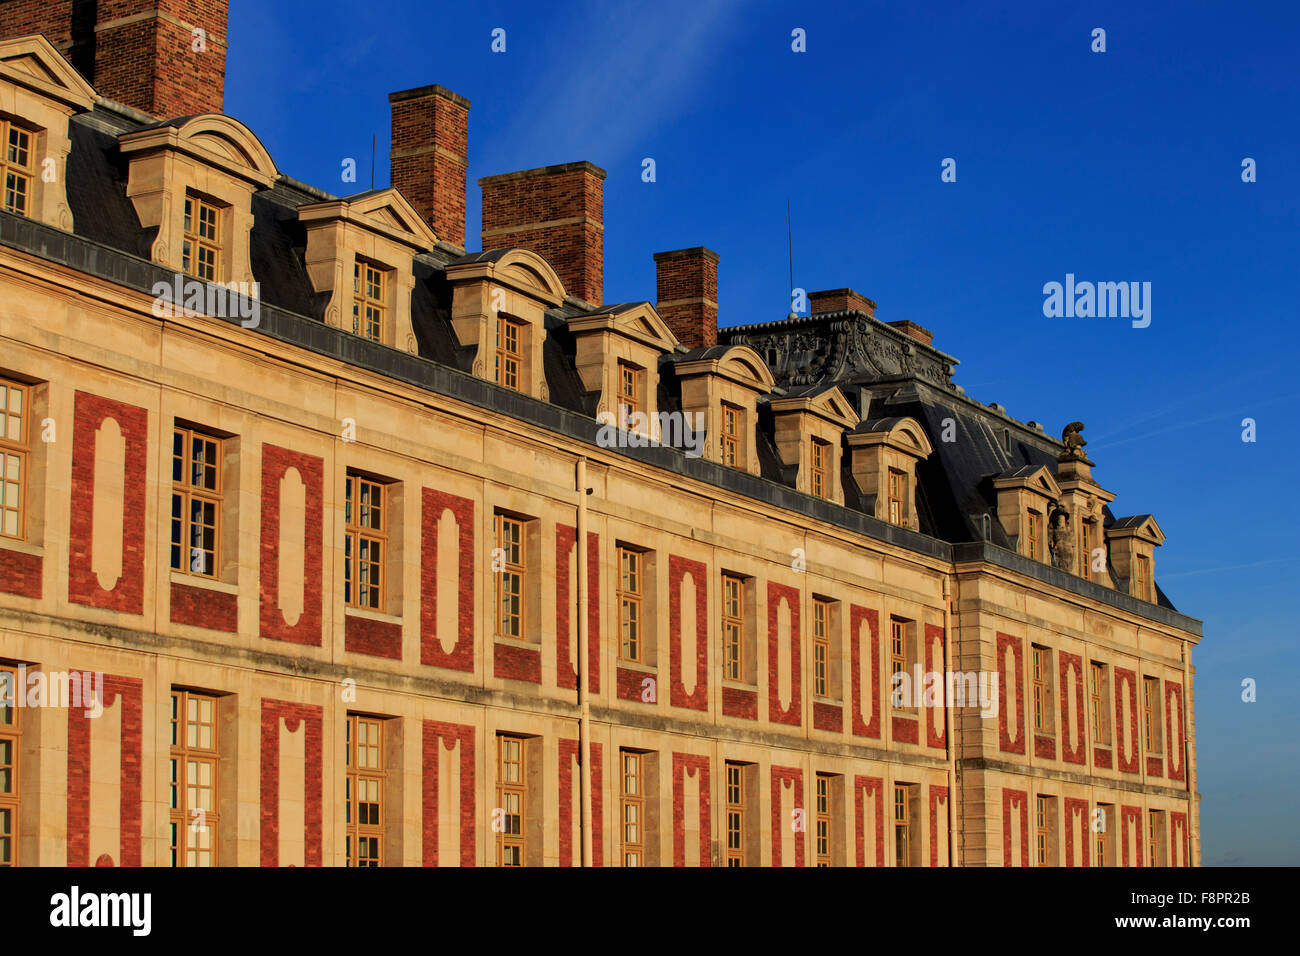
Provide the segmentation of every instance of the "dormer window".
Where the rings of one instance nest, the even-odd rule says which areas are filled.
[[[520,372],[522,360],[521,337],[522,329],[521,324],[503,316],[499,316],[497,322],[497,334],[495,379],[497,383],[514,390],[520,390]]]
[[[9,212],[24,216],[28,215],[33,179],[32,134],[5,120],[0,120],[0,142],[4,143],[3,161],[0,165],[4,181],[4,209]]]
[[[818,497],[826,497],[829,485],[828,480],[828,468],[830,457],[830,447],[828,442],[814,438],[811,442],[810,455],[810,469],[811,493]]]
[[[1151,562],[1150,558],[1144,555],[1137,555],[1135,559],[1135,578],[1134,595],[1145,601],[1151,601],[1151,573],[1150,568]]]
[[[919,530],[919,519],[915,505],[917,464],[932,455],[933,449],[920,423],[911,417],[877,419],[859,422],[846,437],[850,458],[850,471],[857,486],[863,506],[876,518],[901,527]]]
[[[202,280],[214,282],[219,281],[221,252],[220,243],[221,210],[216,206],[188,193],[184,201],[184,215],[182,253],[182,267],[184,272]]]
[[[1043,516],[1041,512],[1031,509],[1027,513],[1027,525],[1026,532],[1028,537],[1027,550],[1028,556],[1035,561],[1042,561],[1041,547],[1043,534],[1042,526]]]
[[[906,516],[905,506],[907,499],[907,476],[902,472],[891,468],[888,477],[888,512],[890,524],[903,524]]]
[[[743,417],[743,411],[737,407],[723,403],[722,408],[722,428],[720,438],[720,450],[722,463],[734,467],[740,459],[740,423]]]
[[[377,342],[382,342],[387,299],[386,271],[368,262],[359,259],[354,262],[352,328],[353,332]]]
[[[642,392],[643,370],[624,362],[618,362],[619,392],[619,405],[626,409],[625,415],[630,419],[631,415],[640,410],[640,396]]]

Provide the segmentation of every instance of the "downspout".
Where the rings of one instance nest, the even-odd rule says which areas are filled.
[[[948,844],[948,863],[950,867],[961,865],[956,850],[956,818],[954,804],[957,798],[955,765],[956,754],[955,727],[952,696],[948,691],[953,686],[951,646],[953,639],[951,610],[952,606],[952,579],[945,575],[943,582],[944,614],[944,670],[945,718],[947,727],[946,738],[948,757],[948,797],[947,804],[949,839]]]
[[[1181,642],[1183,673],[1182,733],[1184,746],[1183,758],[1186,764],[1188,787],[1188,854],[1187,865],[1192,866],[1200,866],[1199,823],[1199,810],[1197,800],[1195,760],[1193,756],[1194,744],[1194,735],[1190,732],[1192,724],[1190,715],[1192,692],[1190,672],[1190,646],[1187,640]]]
[[[581,859],[581,866],[591,866],[593,857],[591,770],[590,708],[588,694],[588,643],[589,639],[586,609],[588,605],[588,592],[587,497],[591,490],[587,487],[585,457],[579,457],[576,466],[576,478],[578,497],[576,558],[577,562],[577,603],[578,655],[579,751]]]

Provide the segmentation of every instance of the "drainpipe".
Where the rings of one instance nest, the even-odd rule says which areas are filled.
[[[945,718],[947,727],[946,738],[948,757],[948,797],[947,804],[949,839],[948,844],[949,867],[961,865],[956,853],[956,818],[954,805],[957,798],[955,765],[956,755],[955,725],[952,699],[948,691],[952,683],[949,676],[952,672],[952,648],[953,635],[951,623],[952,593],[952,579],[945,575],[943,582],[944,614],[944,672]]]
[[[581,866],[592,866],[593,852],[592,820],[590,708],[588,694],[588,643],[589,639],[587,618],[588,594],[587,497],[590,492],[586,479],[586,459],[579,456],[576,466],[576,478],[578,497],[576,561],[577,559],[577,577],[578,678],[580,778],[579,784],[580,798]]]
[[[1181,642],[1183,672],[1183,691],[1182,718],[1184,745],[1183,759],[1186,765],[1186,773],[1188,784],[1188,866],[1200,866],[1199,825],[1199,809],[1196,803],[1197,798],[1195,762],[1192,753],[1194,749],[1194,735],[1189,733],[1192,723],[1190,718],[1192,693],[1190,669],[1190,645],[1186,640]]]

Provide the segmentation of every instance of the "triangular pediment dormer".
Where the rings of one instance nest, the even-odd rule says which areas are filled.
[[[0,80],[7,80],[78,111],[91,110],[98,98],[95,90],[65,58],[41,35],[32,35],[0,41]]]

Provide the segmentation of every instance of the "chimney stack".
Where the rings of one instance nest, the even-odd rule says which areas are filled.
[[[824,312],[857,310],[872,318],[877,304],[854,290],[846,288],[813,292],[808,294],[810,313],[814,314]]]
[[[390,181],[423,217],[438,238],[463,249],[465,245],[466,193],[469,100],[439,85],[433,85],[389,94],[392,118],[390,158]]]
[[[657,311],[681,343],[688,349],[717,345],[717,268],[720,256],[703,246],[654,254],[657,274]]]
[[[228,0],[99,0],[98,4],[76,0],[11,0],[0,4],[0,37],[7,38],[42,32],[102,96],[162,119],[223,110]]]
[[[553,266],[569,294],[596,306],[603,305],[603,183],[607,172],[591,163],[583,161],[486,177],[478,181],[482,191],[482,248],[526,248],[541,255]]]

